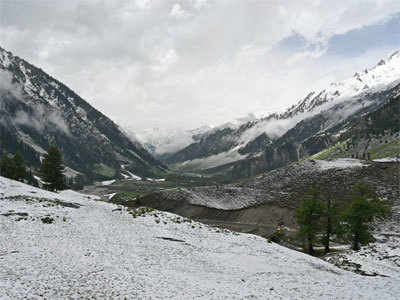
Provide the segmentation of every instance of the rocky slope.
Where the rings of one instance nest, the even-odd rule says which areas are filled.
[[[269,163],[276,164],[272,167],[278,167],[308,155],[317,153],[335,143],[338,133],[345,128],[346,123],[357,118],[364,113],[374,111],[399,94],[400,86],[400,53],[396,52],[387,58],[379,62],[374,68],[357,73],[353,77],[338,83],[334,83],[322,91],[309,93],[305,98],[282,114],[273,114],[265,118],[251,121],[233,128],[225,128],[204,134],[199,140],[164,160],[168,164],[172,167],[187,170],[205,170],[209,173],[225,171],[234,169],[234,177],[242,177],[255,174],[252,169],[268,170],[263,161],[264,157]]]
[[[163,165],[152,157],[139,143],[133,141],[112,121],[85,101],[66,86],[41,70],[0,47],[0,150],[13,153],[20,151],[31,165],[37,166],[40,157],[50,145],[55,145],[61,149],[65,164],[74,170],[91,178],[107,178],[118,177],[121,170],[121,165],[125,165],[128,170],[141,176],[151,176],[163,170]]]
[[[222,224],[229,228],[241,231],[249,231],[263,235],[268,235],[274,232],[280,226],[284,226],[292,230],[297,228],[294,213],[300,201],[308,190],[316,186],[333,195],[341,195],[339,200],[346,204],[351,200],[353,186],[358,183],[364,183],[375,189],[382,199],[392,200],[397,206],[400,198],[400,182],[399,163],[394,161],[378,162],[347,158],[334,160],[312,160],[296,163],[268,172],[247,180],[231,184],[167,190],[156,193],[125,203],[125,205],[134,207],[144,205],[190,217],[214,224]]]

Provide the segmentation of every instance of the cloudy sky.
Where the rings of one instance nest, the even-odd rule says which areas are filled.
[[[67,1],[43,0],[0,0],[0,46],[38,66],[66,84],[95,107],[116,121],[140,131],[150,127],[171,128],[194,128],[205,124],[216,125],[253,113],[258,116],[282,110],[297,102],[311,90],[322,88],[328,84],[351,76],[356,72],[375,65],[379,60],[400,48],[400,0],[200,0],[102,0]]]

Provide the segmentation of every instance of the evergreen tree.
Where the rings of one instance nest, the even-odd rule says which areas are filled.
[[[61,190],[66,188],[65,181],[63,173],[64,169],[61,152],[55,147],[51,146],[48,150],[47,154],[45,154],[39,171],[41,178],[45,183],[45,188],[52,191]]]
[[[324,193],[324,201],[325,203],[323,216],[324,214],[323,222],[324,232],[322,240],[325,250],[325,254],[330,252],[330,239],[332,234],[339,232],[340,228],[340,221],[339,208],[334,198],[329,189],[326,189]]]
[[[367,186],[359,184],[354,190],[353,193],[352,201],[349,208],[344,212],[343,219],[345,223],[346,229],[345,235],[352,241],[352,250],[360,250],[360,244],[366,244],[372,241],[373,237],[371,233],[371,225],[374,219],[384,218],[389,214],[390,210],[388,202],[379,200],[377,194]]]
[[[16,179],[16,170],[15,161],[11,158],[7,155],[9,154],[4,153],[1,159],[0,166],[0,175],[11,179]]]
[[[28,175],[26,170],[25,163],[23,156],[18,152],[14,155],[13,159],[15,168],[15,179],[21,181],[22,181],[27,178],[27,174]]]
[[[318,233],[320,233],[322,229],[320,221],[324,213],[325,209],[325,205],[321,199],[321,192],[315,189],[311,189],[307,194],[302,201],[301,204],[296,213],[297,221],[300,226],[299,235],[306,240],[309,254],[313,255],[315,254],[313,246],[316,239]]]

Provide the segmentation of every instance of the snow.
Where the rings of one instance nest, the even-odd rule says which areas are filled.
[[[63,174],[67,177],[76,177],[81,174],[83,174],[69,167],[65,167]]]
[[[192,160],[188,160],[184,162],[173,165],[171,167],[178,167],[186,170],[199,169],[206,169],[211,168],[230,163],[243,159],[247,157],[247,155],[242,155],[237,151],[240,149],[240,145],[228,151],[213,155],[203,158],[197,158]]]
[[[55,194],[0,177],[0,293],[3,299],[39,298],[62,299],[90,298],[173,299],[386,299],[397,299],[400,292],[400,281],[398,276],[388,277],[364,277],[338,268],[326,262],[280,246],[253,235],[232,233],[213,228],[194,222],[176,222],[177,216],[156,211],[141,217],[133,218],[124,207],[116,212],[117,205],[92,200],[93,197],[70,191]],[[52,205],[52,199],[75,203],[79,208]],[[16,222],[17,217],[3,215],[11,211],[30,214],[24,219]],[[51,224],[45,224],[39,219],[48,214],[56,220]],[[38,197],[51,199],[46,201],[27,197]]]
[[[121,169],[124,170],[125,173],[120,172],[122,173],[121,174],[124,178],[125,179],[129,179],[127,180],[131,179],[138,180],[138,181],[142,180],[142,178],[134,174],[127,170],[126,171],[126,166],[128,165],[121,165]]]
[[[126,179],[130,178],[130,176],[122,173],[120,174]]]
[[[131,179],[138,180],[142,180],[142,178],[128,171],[125,172],[130,176]]]
[[[110,185],[114,183],[115,183],[116,180],[109,180],[107,181],[103,181],[102,180],[101,185],[106,186]]]
[[[366,162],[358,159],[346,158],[338,158],[340,159],[328,160],[315,160],[319,169],[324,170],[336,168],[341,169],[347,168],[362,167],[367,165]]]
[[[111,193],[109,194],[103,195],[106,197],[110,200],[118,193]]]
[[[375,159],[372,161],[376,162],[395,162],[399,161],[399,159],[395,157],[385,157],[387,158]]]
[[[374,229],[373,233],[375,240],[375,242],[362,247],[360,251],[354,251],[348,248],[346,251],[328,256],[326,260],[347,270],[355,270],[370,275],[387,276],[398,279],[400,275],[399,269],[400,265],[400,230],[399,226],[400,216],[400,206],[396,202],[392,209],[392,214],[386,221],[374,224]]]

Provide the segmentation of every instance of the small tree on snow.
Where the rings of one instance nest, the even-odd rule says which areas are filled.
[[[314,189],[309,191],[302,201],[301,204],[296,213],[297,220],[300,227],[299,233],[300,237],[304,238],[307,244],[308,252],[311,256],[315,254],[313,246],[318,234],[322,229],[320,220],[324,214],[325,209],[325,205],[321,199],[320,191]]]
[[[49,190],[53,191],[65,189],[66,188],[64,175],[63,174],[64,169],[61,152],[55,147],[51,146],[48,150],[47,154],[45,154],[41,165],[39,170],[41,179],[45,182],[44,187]]]
[[[349,208],[343,213],[343,220],[345,224],[345,234],[348,239],[352,241],[352,250],[360,250],[360,244],[366,244],[373,240],[373,237],[371,233],[371,225],[374,220],[385,218],[390,212],[390,207],[388,202],[379,200],[377,194],[367,186],[359,184],[354,190],[353,193],[352,201]]]

